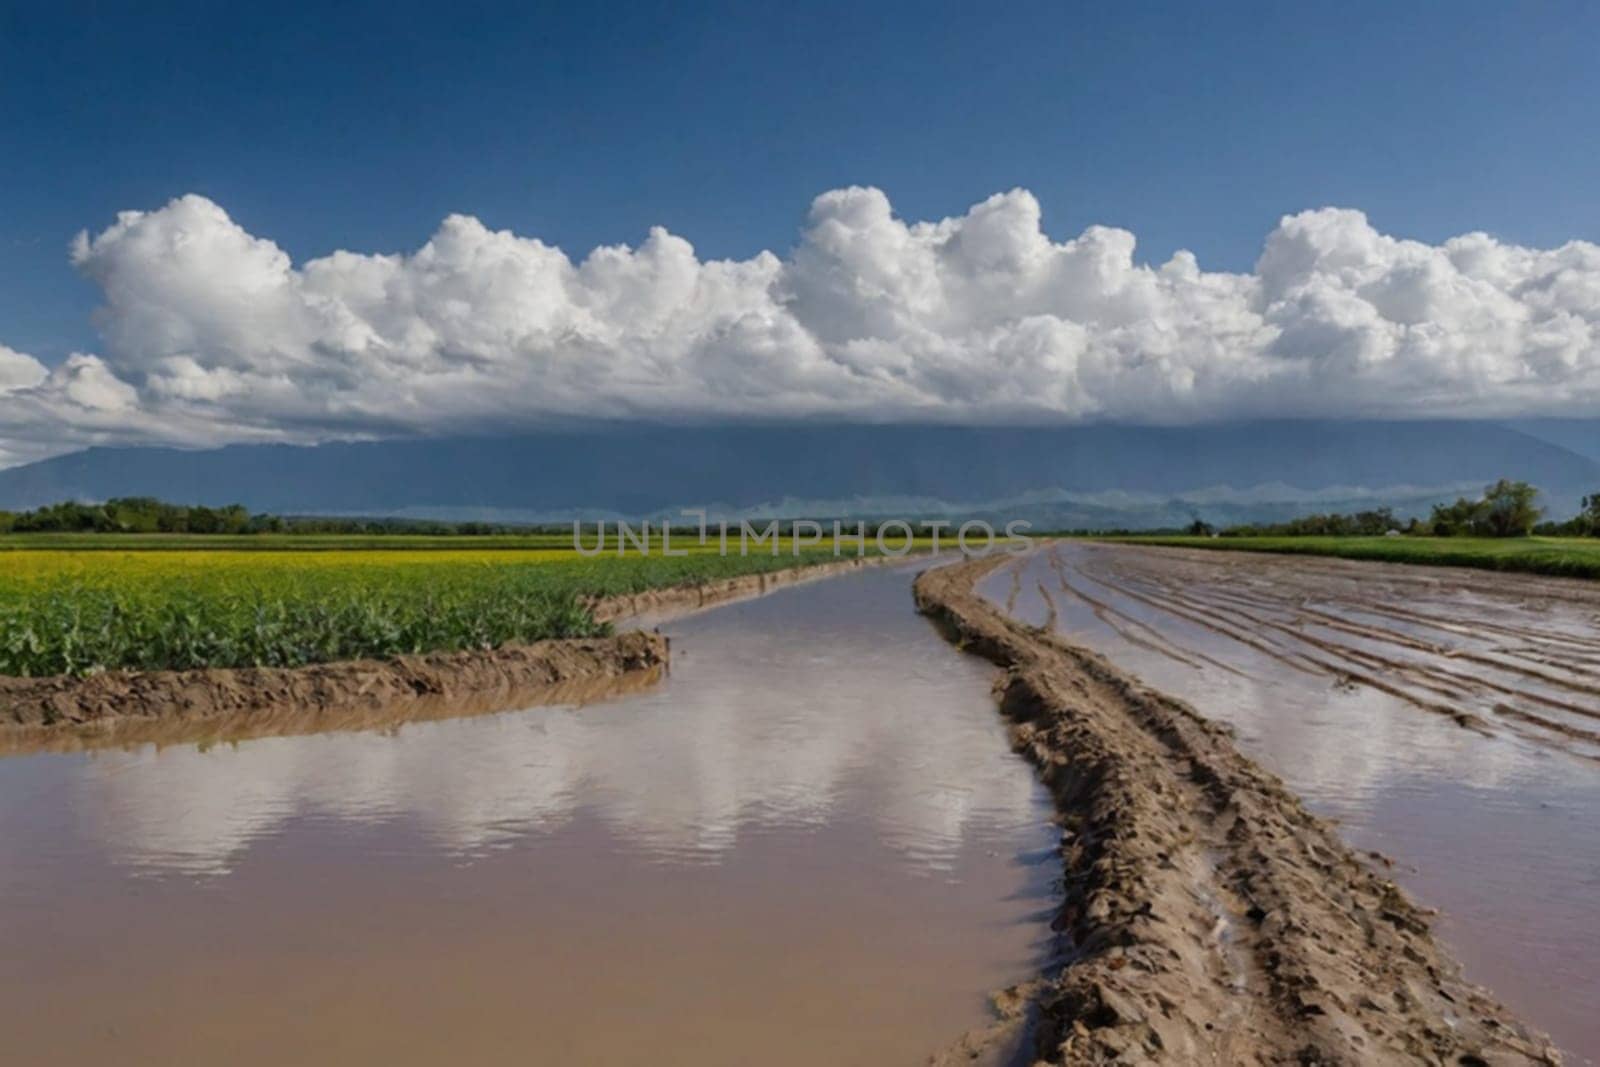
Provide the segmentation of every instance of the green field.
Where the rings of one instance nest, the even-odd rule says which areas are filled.
[[[1328,536],[1265,537],[1131,536],[1105,539],[1126,543],[1153,544],[1216,550],[1316,555],[1351,559],[1522,572],[1577,578],[1600,579],[1600,538],[1539,538],[1337,537]]]
[[[607,632],[582,605],[588,597],[619,595],[835,560],[831,545],[795,553],[790,543],[723,557],[712,546],[681,557],[609,553],[589,559],[576,554],[568,537],[481,546],[476,538],[385,538],[375,547],[369,538],[327,539],[309,546],[299,537],[234,546],[227,538],[171,538],[154,547],[130,547],[127,537],[97,537],[89,548],[58,537],[0,553],[0,675],[35,677],[113,669],[284,666],[440,650],[481,649],[553,637],[587,636]]]

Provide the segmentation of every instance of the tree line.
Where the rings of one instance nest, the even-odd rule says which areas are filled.
[[[1187,530],[1190,534],[1232,536],[1383,536],[1392,532],[1416,536],[1524,537],[1535,533],[1547,536],[1600,536],[1600,492],[1583,498],[1579,515],[1563,522],[1541,522],[1546,512],[1536,503],[1540,491],[1526,482],[1502,479],[1486,488],[1478,499],[1462,497],[1451,503],[1435,505],[1427,518],[1400,519],[1387,507],[1346,514],[1333,513],[1308,515],[1280,523],[1239,525],[1217,531],[1197,517]]]
[[[288,516],[251,512],[241,504],[216,507],[171,504],[150,497],[125,497],[94,504],[63,502],[21,512],[0,511],[0,533],[211,534],[416,534],[446,536],[467,536],[533,532],[529,527],[480,522],[447,522],[415,519]]]

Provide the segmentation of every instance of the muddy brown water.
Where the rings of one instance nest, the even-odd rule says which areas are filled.
[[[1470,975],[1551,1035],[1578,1064],[1600,1060],[1600,763],[1600,584],[1465,571],[1250,554],[1064,543],[1029,554],[986,578],[979,591],[1025,621],[1048,625],[1237,730],[1240,747],[1286,780],[1317,813],[1336,819],[1349,843],[1394,858],[1396,880],[1441,913],[1438,930]]]
[[[825,580],[665,624],[675,643],[672,675],[656,689],[596,703],[409,724],[386,730],[0,758],[0,1021],[5,1063],[279,1063],[912,1064],[989,1018],[988,991],[1032,976],[1054,952],[1048,925],[1059,876],[1048,798],[1007,744],[984,664],[956,655],[911,606],[908,569]]]

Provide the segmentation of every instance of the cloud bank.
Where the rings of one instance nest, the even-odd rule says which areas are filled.
[[[296,266],[271,240],[247,233],[214,202],[190,194],[152,212],[126,212],[99,235],[79,234],[71,258],[104,293],[96,318],[105,352],[74,355],[54,369],[0,345],[0,464],[97,443],[165,442],[189,445],[511,429],[567,417],[824,417],[979,422],[1118,420],[1168,423],[1255,416],[1517,416],[1600,412],[1600,245],[1574,241],[1552,251],[1518,247],[1475,232],[1436,246],[1382,235],[1357,211],[1328,208],[1282,218],[1250,274],[1204,271],[1188,251],[1155,266],[1137,262],[1132,232],[1097,226],[1061,243],[1042,232],[1040,204],[1025,189],[994,195],[958,218],[904,222],[878,189],[849,187],[818,196],[794,250],[735,261],[701,261],[688,241],[658,228],[638,247],[599,247],[578,263],[548,244],[454,214],[413,254],[337,253]]]

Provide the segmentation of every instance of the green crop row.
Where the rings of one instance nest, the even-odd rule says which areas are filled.
[[[311,663],[443,650],[480,649],[547,638],[595,635],[606,631],[582,605],[586,597],[619,595],[833,560],[832,552],[791,555],[644,557],[487,562],[476,559],[384,565],[353,551],[346,566],[327,559],[303,570],[253,567],[246,558],[235,565],[197,567],[187,574],[167,560],[151,563],[132,552],[58,578],[0,579],[0,676],[82,675],[105,669],[174,669],[257,666],[292,667]]]

